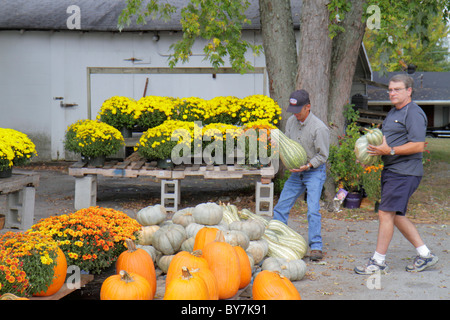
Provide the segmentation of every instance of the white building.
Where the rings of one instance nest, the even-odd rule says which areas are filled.
[[[173,21],[165,22],[152,21],[145,25],[132,25],[121,32],[117,29],[118,16],[125,6],[125,0],[2,0],[0,16],[0,127],[12,128],[27,133],[35,143],[39,152],[38,160],[73,160],[71,155],[64,150],[63,141],[67,126],[79,119],[95,118],[103,101],[115,95],[138,99],[144,95],[153,95],[179,97],[195,96],[207,99],[217,96],[233,95],[240,98],[254,94],[268,94],[264,55],[256,58],[250,51],[247,58],[256,68],[254,73],[240,75],[227,68],[214,72],[207,61],[203,61],[202,43],[197,43],[189,63],[172,70],[168,68],[169,46],[181,38],[179,19],[175,15]],[[259,45],[262,41],[259,28],[258,1],[253,1],[248,16],[253,22],[244,33],[245,39]],[[363,53],[357,74],[368,76],[367,59]],[[294,22],[298,31],[299,1],[292,1]],[[181,7],[185,1],[169,1]],[[356,90],[366,95],[363,87]]]

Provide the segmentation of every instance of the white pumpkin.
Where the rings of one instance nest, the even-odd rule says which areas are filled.
[[[154,206],[149,206],[142,209],[136,214],[136,219],[142,226],[158,225],[167,219],[167,212],[164,206],[160,205],[156,205]]]
[[[189,207],[177,211],[173,216],[172,219],[173,223],[179,224],[186,228],[191,223],[195,222],[192,214],[194,209],[193,207]]]
[[[250,240],[258,240],[261,238],[265,231],[265,226],[261,221],[254,219],[249,219],[247,220],[239,221],[235,221],[230,224],[229,225],[229,229],[232,230],[238,230],[243,232],[247,234]]]
[[[161,270],[163,273],[167,273],[171,262],[175,255],[174,254],[172,255],[164,255],[160,257],[159,258],[157,261],[157,265]]]
[[[250,242],[249,246],[245,252],[250,253],[254,260],[254,264],[259,264],[264,258],[267,255],[269,247],[266,239],[262,238],[258,240],[250,241]]]
[[[158,258],[158,254],[156,249],[153,246],[149,245],[144,245],[136,244],[136,248],[140,248],[147,252],[151,257],[154,263],[155,263],[157,258]]]
[[[150,226],[145,226],[141,227],[141,229],[138,234],[138,244],[143,245],[150,245],[152,244],[152,240],[154,233],[161,227],[158,225],[152,225]]]
[[[222,221],[223,215],[223,210],[221,206],[215,203],[210,202],[208,203],[203,203],[199,204],[194,208],[193,212],[193,216],[196,223],[200,224],[209,225],[209,226],[218,224]]]
[[[166,225],[157,230],[153,236],[152,245],[164,255],[172,255],[178,252],[186,238],[186,232],[184,228],[180,225],[176,224],[169,224],[171,225]]]
[[[194,247],[195,241],[195,237],[189,237],[183,242],[181,246],[181,250],[184,251],[192,252]]]
[[[247,234],[241,231],[237,230],[229,230],[224,232],[224,235],[225,241],[233,246],[239,246],[243,248],[245,250],[247,249],[250,243],[250,240]]]
[[[288,260],[284,258],[267,257],[263,262],[261,266],[261,270],[275,271],[279,272],[290,280],[295,281],[301,280],[305,276],[307,268],[305,263],[302,259]]]

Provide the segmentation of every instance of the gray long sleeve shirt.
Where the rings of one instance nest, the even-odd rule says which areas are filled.
[[[329,140],[330,140],[328,127],[317,117],[311,112],[303,123],[297,120],[297,118],[293,115],[287,119],[285,134],[291,139],[300,143],[307,153],[307,160],[315,168],[327,162],[329,151]]]

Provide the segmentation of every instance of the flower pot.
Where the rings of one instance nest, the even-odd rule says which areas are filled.
[[[8,178],[12,176],[12,167],[11,167],[7,169],[0,170],[0,178]]]
[[[359,208],[361,203],[362,198],[362,194],[361,193],[353,192],[349,192],[346,197],[344,203],[344,208],[352,209]]]
[[[106,159],[106,156],[102,155],[101,156],[93,157],[85,157],[85,158],[87,162],[88,166],[98,167],[102,167],[105,163]]]
[[[157,163],[157,167],[163,169],[168,169],[173,168],[174,165],[171,159],[170,158],[168,159],[158,159]]]
[[[126,128],[128,127],[123,127],[120,131],[124,139],[125,138],[131,138],[132,136],[132,129]]]

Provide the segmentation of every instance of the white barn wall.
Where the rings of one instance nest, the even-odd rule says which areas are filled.
[[[170,44],[179,39],[182,33],[159,32],[160,40],[156,42],[152,40],[153,33],[69,32],[29,31],[0,31],[0,127],[14,128],[29,135],[36,144],[39,155],[35,160],[39,161],[62,159],[71,160],[72,156],[64,152],[63,141],[67,126],[79,119],[86,119],[88,115],[87,67],[167,67],[167,56]],[[150,78],[146,95],[156,95],[180,97],[195,96],[207,99],[221,95],[233,95],[241,98],[253,94],[268,94],[268,90],[264,86],[264,76],[260,74],[234,75],[218,74],[215,80],[210,75],[120,75],[92,74],[91,79],[91,97],[92,117],[94,118],[104,100],[114,95],[122,95],[138,99],[143,96],[145,79]],[[210,67],[209,63],[203,59],[200,43],[193,51],[194,55],[188,64],[180,64],[179,67]],[[265,67],[264,57],[254,57],[250,52],[247,57],[257,67]],[[262,43],[258,32],[247,31],[246,40]],[[135,63],[124,60],[132,57],[143,60]],[[61,107],[60,102],[68,104],[78,104],[72,107]],[[54,100],[60,96],[64,100]]]

